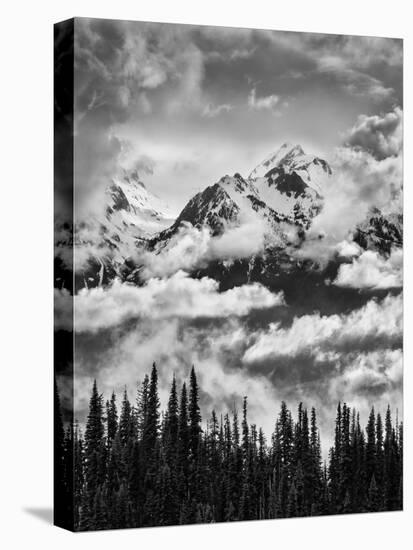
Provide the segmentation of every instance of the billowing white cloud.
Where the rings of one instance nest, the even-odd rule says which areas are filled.
[[[331,381],[330,390],[333,396],[337,401],[341,399],[345,396],[352,396],[353,399],[361,395],[379,395],[390,391],[395,387],[400,389],[403,375],[403,357],[401,349],[392,350],[386,349],[364,353],[350,354],[343,358],[347,365],[347,367],[342,374]]]
[[[255,87],[253,88],[250,93],[248,97],[248,104],[249,108],[257,110],[269,110],[273,111],[277,107],[278,107],[280,102],[280,98],[277,94],[273,94],[266,96],[260,96],[262,97],[257,96]]]
[[[346,135],[346,142],[352,147],[360,148],[370,153],[376,158],[380,160],[384,159],[390,156],[397,156],[402,153],[403,139],[403,133],[402,124],[403,114],[400,107],[395,107],[393,111],[380,115],[366,116],[368,115],[360,115],[356,123]]]
[[[133,126],[138,118],[144,119],[156,109],[157,113],[161,110],[165,119],[170,113],[193,112],[200,113],[205,104],[201,87],[204,76],[204,55],[192,39],[190,28],[183,26],[168,26],[161,32],[156,24],[101,20],[82,18],[76,21],[75,44],[75,60],[76,82],[74,111],[75,115],[75,127],[74,144],[76,153],[75,172],[76,193],[75,198],[77,212],[84,217],[101,212],[103,206],[102,195],[111,178],[119,172],[129,156],[147,154],[141,143],[136,144],[124,127],[129,125]],[[111,48],[106,44],[117,44]]]
[[[400,249],[394,249],[388,258],[382,256],[376,252],[367,250],[362,253],[359,257],[353,259],[352,264],[341,264],[336,278],[333,282],[334,285],[345,287],[375,289],[398,288],[403,286],[403,251]]]
[[[336,250],[339,257],[348,258],[356,257],[360,255],[362,251],[359,245],[353,241],[347,240],[343,240],[336,246]]]
[[[271,384],[264,373],[254,375],[239,366],[232,368],[228,363],[228,353],[237,358],[249,335],[238,318],[225,319],[218,327],[189,325],[181,319],[174,318],[138,321],[121,334],[105,352],[99,355],[98,374],[99,389],[107,396],[114,390],[120,395],[126,385],[129,392],[129,398],[133,400],[137,382],[142,380],[155,360],[160,380],[159,388],[162,407],[166,406],[173,373],[179,385],[187,379],[192,365],[194,365],[201,390],[201,408],[204,422],[207,416],[214,408],[218,415],[232,412],[234,408],[241,409],[243,395],[249,395],[249,418],[251,422],[257,422],[269,434],[272,430],[280,402],[283,398],[281,392]],[[87,353],[78,347],[76,353],[75,401],[82,417],[88,406],[90,388],[96,375],[87,365]]]
[[[380,337],[391,339],[402,337],[402,295],[394,296],[389,296],[380,302],[373,300],[369,301],[365,306],[348,314],[322,316],[317,313],[294,318],[292,325],[287,328],[281,328],[280,323],[271,323],[268,329],[257,335],[255,342],[245,351],[244,358],[247,364],[272,358],[305,354],[315,355],[325,348],[333,348],[341,345],[358,344]]]
[[[216,260],[231,261],[249,257],[262,251],[264,247],[265,229],[265,223],[257,218],[252,218],[235,225],[229,225],[222,235],[212,237],[207,226],[198,229],[189,224],[183,224],[175,235],[171,238],[166,247],[154,252],[144,252],[139,254],[138,261],[144,264],[141,273],[143,278],[148,279],[152,277],[167,277],[179,270],[191,271],[195,268],[204,266],[210,261]]]
[[[302,257],[314,259],[322,263],[330,259],[337,253],[338,247],[342,241],[349,241],[357,226],[366,220],[369,213],[374,207],[384,211],[389,211],[389,204],[393,205],[396,212],[401,211],[402,179],[402,155],[392,156],[379,160],[365,150],[348,147],[342,147],[337,149],[331,163],[334,175],[323,185],[323,192],[324,204],[321,212],[314,220],[306,235],[306,240],[298,250],[292,250],[292,254]]]
[[[242,316],[254,309],[273,307],[284,303],[282,293],[274,294],[258,283],[250,284],[219,292],[218,283],[206,277],[198,280],[189,277],[181,270],[168,279],[150,279],[145,286],[140,287],[116,281],[109,287],[105,288],[82,289],[74,298],[75,327],[77,332],[94,332],[119,325],[131,319],[167,319],[171,318],[192,319],[199,317],[212,318],[210,317],[225,318],[231,316]],[[58,315],[56,326],[62,328],[71,327],[71,319],[65,316],[65,311],[69,311],[68,305],[71,298],[65,290],[55,290],[55,296]]]
[[[212,103],[208,103],[204,108],[202,112],[202,116],[209,118],[213,118],[223,113],[231,111],[234,107],[230,104],[226,103],[225,104],[213,105]]]

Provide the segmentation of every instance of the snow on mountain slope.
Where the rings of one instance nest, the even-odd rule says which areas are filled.
[[[187,204],[171,227],[154,238],[154,245],[170,238],[176,233],[183,224],[189,224],[197,228],[208,227],[212,236],[221,235],[227,228],[247,223],[255,222],[265,224],[267,236],[276,236],[278,242],[282,234],[280,227],[281,222],[292,222],[289,218],[279,213],[264,202],[253,182],[244,179],[237,173],[232,176],[227,175],[223,177],[216,183],[193,197]]]
[[[169,247],[168,241],[175,236],[183,224],[189,224],[198,229],[208,227],[212,237],[220,235],[228,229],[245,224],[257,223],[263,228],[266,246],[284,248],[292,237],[295,241],[310,224],[312,219],[322,208],[322,198],[318,190],[322,185],[318,177],[330,175],[331,169],[324,160],[304,154],[301,146],[291,146],[284,144],[275,154],[271,155],[245,179],[238,172],[232,176],[226,175],[217,182],[195,195],[186,205],[172,226],[150,240],[150,248],[158,254]]]
[[[402,213],[397,211],[391,212],[380,210],[376,208],[372,208],[368,213],[365,220],[357,226],[354,235],[354,241],[366,250],[374,250],[382,254],[389,254],[394,247],[399,248],[403,246],[403,217]]]
[[[157,264],[179,266],[185,257],[189,260],[184,264],[188,270],[201,266],[209,276],[239,281],[243,273],[247,279],[265,280],[269,285],[297,269],[318,269],[314,260],[303,261],[297,253],[307,238],[306,231],[323,208],[323,191],[326,185],[334,185],[331,168],[323,159],[305,154],[301,146],[284,144],[277,152],[271,155],[253,170],[247,180],[237,173],[232,176],[226,175],[191,198],[175,220],[166,206],[145,187],[137,172],[124,172],[112,180],[106,191],[102,216],[77,221],[74,232],[75,256],[75,290],[108,284],[116,277],[137,284],[142,284],[147,263],[151,263],[153,273]],[[401,199],[397,196],[385,210],[371,209],[365,221],[355,228],[353,238],[363,249],[373,249],[387,255],[392,247],[402,245],[403,225]],[[70,288],[71,274],[61,266],[67,253],[70,261],[71,244],[71,231],[63,227],[56,231],[58,264],[56,279],[56,286]]]
[[[325,180],[332,174],[331,169],[327,162],[321,158],[305,154],[301,146],[284,143],[277,152],[270,155],[249,174],[249,181],[253,182],[257,188],[261,199],[280,214],[288,217],[295,222],[301,221],[303,225],[308,227],[312,218],[320,212],[322,205],[322,190]]]
[[[129,173],[125,171],[121,177],[114,178],[112,185],[106,189],[107,200],[106,219],[105,225],[110,224],[121,232],[124,231],[125,226],[129,227],[131,233],[136,238],[143,238],[148,237],[161,230],[171,224],[174,218],[168,207],[156,196],[151,193],[140,179],[136,170]]]
[[[65,257],[74,262],[75,280],[76,289],[106,284],[116,276],[120,276],[130,257],[134,255],[138,246],[173,223],[174,218],[167,206],[147,189],[136,171],[131,172],[123,171],[121,175],[113,179],[107,188],[101,215],[91,215],[85,219],[76,219],[73,231],[56,225],[54,234],[59,236],[56,245],[56,255],[57,259],[56,280],[57,286],[71,287],[69,270],[65,269]],[[74,248],[72,249],[72,235]]]
[[[300,144],[294,145],[290,143],[284,143],[276,152],[271,154],[254,169],[250,174],[248,179],[252,180],[265,177],[275,181],[278,171],[288,174],[296,173],[303,181],[308,186],[313,188],[318,194],[322,194],[322,189],[320,183],[327,175],[331,175],[332,172],[330,167],[326,161],[316,156],[305,154]]]

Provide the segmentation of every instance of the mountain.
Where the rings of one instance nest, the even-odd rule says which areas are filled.
[[[331,175],[331,169],[327,162],[317,157],[306,155],[301,146],[284,144],[277,152],[271,155],[253,170],[246,180],[238,172],[232,176],[226,175],[213,185],[209,186],[189,200],[171,227],[157,235],[151,241],[151,248],[155,250],[163,250],[166,241],[173,237],[183,224],[190,224],[196,228],[208,227],[213,237],[222,233],[229,227],[252,220],[257,220],[265,225],[266,241],[270,246],[272,242],[285,246],[288,241],[288,228],[292,226],[296,228],[296,232],[301,233],[310,226],[312,218],[320,212],[323,202],[321,191],[324,180]]]
[[[278,171],[288,174],[292,174],[294,172],[301,177],[305,184],[313,188],[319,193],[321,193],[320,179],[326,174],[331,176],[332,170],[326,161],[316,156],[305,154],[300,144],[294,145],[290,143],[284,143],[276,152],[271,154],[254,169],[249,175],[249,179],[254,179],[266,177],[268,178],[272,176],[276,178]]]
[[[353,239],[362,248],[366,250],[374,250],[382,254],[389,254],[393,247],[403,247],[403,216],[401,212],[387,212],[373,207],[368,213],[364,221],[358,225],[354,233]]]
[[[211,237],[219,237],[236,228],[259,227],[261,233],[250,236],[250,240],[262,238],[262,244],[248,257],[210,260],[200,268],[193,268],[193,277],[209,276],[219,281],[222,289],[257,280],[270,288],[281,289],[291,288],[291,299],[307,300],[308,296],[301,293],[301,284],[305,289],[309,280],[313,281],[313,292],[324,286],[324,279],[334,279],[339,259],[333,258],[327,267],[318,265],[316,261],[305,258],[299,254],[313,220],[323,208],[323,192],[326,186],[334,185],[333,173],[328,163],[319,157],[306,154],[301,146],[286,143],[254,168],[246,179],[236,172],[233,176],[226,175],[191,198],[175,220],[163,202],[148,190],[136,171],[122,173],[111,181],[105,192],[104,209],[102,216],[76,222],[74,234],[76,254],[75,290],[109,284],[115,277],[141,285],[141,253],[166,254],[176,246],[178,232],[186,225],[199,229],[208,228]],[[363,248],[388,254],[393,246],[402,246],[403,232],[402,204],[400,196],[396,196],[385,210],[371,209],[365,220],[354,229],[353,239]],[[64,256],[70,253],[71,232],[64,225],[55,230],[58,237],[57,254],[56,285],[70,287],[72,274],[64,267]]]
[[[102,223],[114,236],[115,241],[118,242],[118,237],[126,233],[133,238],[137,239],[149,237],[170,225],[173,221],[173,217],[166,204],[148,190],[140,178],[138,172],[135,170],[131,172],[123,171],[121,178],[114,178],[111,185],[106,190],[106,220]]]
[[[190,224],[197,228],[208,227],[212,236],[220,235],[230,226],[238,225],[245,222],[255,220],[264,222],[267,227],[267,232],[280,234],[280,222],[293,222],[289,217],[279,213],[262,200],[257,188],[252,181],[245,179],[237,172],[232,176],[226,175],[213,185],[208,187],[194,196],[185,206],[172,226],[158,235],[153,239],[154,243],[171,238],[183,224]]]
[[[274,209],[280,214],[296,221],[301,220],[301,224],[308,227],[312,218],[320,212],[323,202],[322,198],[324,186],[332,174],[332,170],[327,162],[319,157],[305,154],[301,146],[284,143],[277,151],[269,156],[251,172],[248,179],[254,182],[259,191],[260,197],[266,204]]]
[[[112,179],[105,191],[101,216],[91,215],[86,219],[76,220],[73,232],[67,224],[57,224],[55,228],[56,242],[56,286],[71,288],[71,273],[65,266],[64,258],[69,256],[69,262],[73,261],[71,257],[72,236],[75,248],[75,288],[92,287],[106,284],[118,275],[121,279],[130,258],[141,244],[170,225],[174,219],[168,207],[156,196],[149,191],[141,180],[136,170],[129,172],[124,169],[119,176]]]
[[[354,297],[352,292],[326,285],[324,280],[334,280],[340,264],[343,260],[333,254],[330,261],[326,260],[321,265],[299,253],[306,238],[306,231],[324,206],[323,192],[327,185],[334,185],[333,172],[328,163],[319,157],[306,154],[300,145],[285,144],[278,150],[269,156],[253,170],[245,180],[238,172],[232,176],[227,175],[190,199],[172,226],[150,239],[149,248],[156,254],[162,254],[174,246],[174,238],[181,227],[186,224],[197,228],[208,227],[212,236],[220,236],[228,229],[255,218],[264,227],[265,233],[264,249],[246,258],[228,260],[222,259],[209,260],[208,265],[193,269],[193,277],[207,276],[220,282],[220,289],[229,289],[236,285],[257,281],[274,290],[283,290],[298,308],[309,301],[316,305],[319,300],[333,311],[337,301],[341,299],[344,310]],[[402,208],[392,204],[385,210],[372,209],[364,221],[354,229],[354,238],[362,248],[373,249],[385,255],[394,246],[402,246]]]

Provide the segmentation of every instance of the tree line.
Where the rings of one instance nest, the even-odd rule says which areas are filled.
[[[267,440],[262,429],[248,422],[248,402],[245,396],[240,419],[236,410],[219,418],[213,410],[203,429],[199,400],[199,388],[194,367],[190,372],[189,386],[184,382],[179,390],[174,376],[166,409],[161,415],[158,391],[158,374],[154,363],[150,376],[146,375],[138,389],[136,401],[132,405],[125,390],[119,407],[115,393],[105,402],[94,381],[84,434],[75,422],[65,428],[62,419],[59,394],[55,388],[55,523],[73,530],[89,530],[309,516],[402,509],[403,449],[403,424],[393,422],[389,406],[384,419],[372,409],[365,429],[361,429],[359,414],[345,404],[338,404],[335,422],[334,442],[326,461],[322,460],[320,437],[315,409],[307,410],[300,402],[295,421],[286,403],[282,402],[271,439]]]

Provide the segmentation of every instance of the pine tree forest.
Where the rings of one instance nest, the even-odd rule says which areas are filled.
[[[365,428],[361,427],[358,411],[338,402],[334,427],[333,445],[329,451],[327,460],[323,460],[316,409],[307,410],[300,402],[295,418],[284,401],[274,422],[274,430],[269,438],[255,425],[248,421],[248,399],[244,397],[241,411],[234,410],[220,417],[212,410],[208,418],[201,417],[197,378],[193,367],[188,381],[179,387],[173,377],[166,410],[161,412],[158,391],[158,375],[155,363],[151,372],[139,385],[136,400],[130,403],[126,390],[119,400],[114,392],[106,402],[95,381],[91,391],[88,416],[83,430],[76,422],[64,427],[57,386],[55,390],[55,473],[57,500],[55,515],[61,525],[76,531],[295,517],[394,510],[402,510],[403,450],[403,424],[393,420],[391,411],[388,407],[384,418],[372,408]]]

